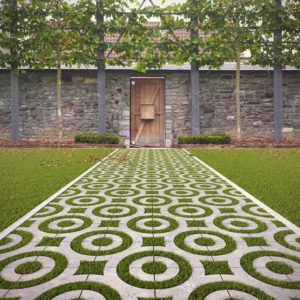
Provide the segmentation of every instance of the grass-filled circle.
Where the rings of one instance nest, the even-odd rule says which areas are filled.
[[[124,189],[112,189],[105,192],[105,193],[107,196],[116,197],[130,197],[135,196],[140,194],[140,191],[136,189],[128,188]]]
[[[141,182],[141,180],[137,178],[129,177],[125,177],[121,178],[113,180],[114,183],[117,184],[137,184]]]
[[[136,189],[137,188],[148,191],[151,190],[159,190],[167,188],[168,186],[167,184],[159,183],[155,183],[147,182],[149,183],[144,183],[136,185]]]
[[[272,218],[272,216],[262,208],[260,207],[255,204],[248,204],[243,206],[242,205],[242,210],[248,214],[255,216],[268,218]]]
[[[257,251],[248,253],[242,257],[240,261],[243,269],[250,275],[258,280],[274,286],[291,289],[300,289],[300,279],[296,273],[292,276],[296,269],[300,268],[300,258],[295,256],[275,251]],[[270,259],[269,264],[266,261],[266,268],[270,271],[274,274],[264,273],[265,268],[255,268],[255,261],[259,259],[265,257]],[[288,273],[288,279],[286,276]]]
[[[78,196],[70,198],[66,200],[66,203],[71,206],[90,206],[97,205],[101,204],[105,202],[105,199],[102,197],[92,195],[94,196]]]
[[[129,248],[132,244],[132,238],[124,232],[113,230],[99,230],[85,233],[75,238],[71,243],[71,248],[76,252],[81,254],[94,256],[99,255],[108,255],[120,252],[125,250]]]
[[[26,245],[33,239],[33,235],[29,232],[20,230],[16,230],[6,237],[1,240],[0,241],[0,254],[8,252],[13,251],[20,248],[25,246]]]
[[[162,182],[169,184],[185,184],[190,182],[190,180],[180,177],[176,176],[173,177],[169,176],[169,177],[162,180]]]
[[[199,180],[208,179],[212,176],[209,174],[204,174],[204,173],[200,171],[199,173],[191,172],[190,172],[184,176],[186,177],[185,178],[191,179],[193,180],[197,180],[195,179]]]
[[[83,216],[72,215],[68,216],[64,216],[54,217],[46,220],[39,224],[39,230],[49,233],[69,233],[79,231],[88,227],[92,224],[92,220],[90,218]]]
[[[238,204],[239,202],[239,200],[235,198],[227,196],[221,195],[208,195],[206,196],[200,197],[199,200],[202,203],[207,205],[218,206],[233,206]]]
[[[243,194],[239,191],[233,188],[229,188],[224,190],[223,189],[223,193],[230,196],[239,197],[243,196]]]
[[[213,246],[217,243],[214,240],[214,239],[206,237],[200,237],[194,240],[194,241],[197,245],[202,246]]]
[[[144,251],[142,252],[134,253],[122,259],[119,263],[117,267],[117,273],[120,278],[125,282],[133,286],[148,289],[164,289],[179,285],[183,283],[188,280],[192,273],[192,268],[187,260],[180,256],[176,254],[170,252],[158,251]],[[157,276],[157,280],[154,280],[154,276],[149,278],[149,280],[143,279],[135,275],[130,266],[138,260],[149,257],[150,261],[155,257],[160,259],[164,259],[170,260],[178,266],[178,270],[168,276],[169,278],[165,275],[163,279],[159,279]],[[167,264],[152,262],[150,262],[142,265],[141,267],[142,271],[148,275],[151,274],[159,276],[161,274],[163,275],[169,269]]]
[[[167,269],[167,265],[162,262],[158,261],[151,261],[143,264],[142,267],[143,272],[150,274],[160,274],[164,273]]]
[[[227,290],[233,291],[238,291],[243,293],[243,298],[237,297],[229,298],[229,297],[225,299],[244,299],[245,293],[254,297],[261,300],[274,300],[274,298],[263,291],[255,287],[247,285],[243,283],[231,281],[222,281],[220,282],[211,282],[200,286],[193,291],[189,296],[188,300],[202,300],[207,299],[207,296],[210,296],[212,300],[215,292],[223,291],[227,293]]]
[[[174,241],[177,247],[185,251],[193,254],[204,255],[216,255],[214,256],[226,254],[233,252],[236,248],[236,243],[233,238],[227,235],[218,232],[206,230],[192,230],[190,231],[182,232],[175,237]]]
[[[199,192],[195,190],[183,188],[172,188],[174,189],[169,189],[164,191],[165,194],[169,196],[176,197],[194,197],[199,195]]]
[[[96,282],[85,281],[83,282],[75,282],[57,286],[43,293],[36,298],[36,300],[50,300],[58,296],[63,296],[64,293],[67,293],[73,291],[77,291],[77,290],[81,292],[81,295],[84,295],[84,291],[92,291],[98,293],[100,300],[103,296],[106,300],[121,300],[121,297],[116,290],[115,290],[109,286],[102,283]],[[79,297],[81,298],[79,299],[85,299],[83,298]]]
[[[154,195],[152,196],[140,196],[133,199],[132,201],[136,204],[144,206],[161,206],[170,204],[173,201],[169,198],[164,196],[157,195],[159,196]]]
[[[203,191],[209,190],[207,191],[213,190],[217,190],[221,188],[221,185],[220,185],[213,183],[204,182],[201,182],[197,183],[193,183],[189,185],[191,188],[199,190],[205,190]]]
[[[221,216],[214,219],[213,223],[218,227],[224,230],[232,232],[241,233],[259,233],[264,231],[267,230],[267,225],[261,221],[251,217],[242,216],[230,215],[224,215],[226,216]]]
[[[212,215],[213,211],[208,207],[198,205],[194,204],[178,204],[168,208],[169,213],[176,216],[187,218],[199,218],[206,217]]]
[[[273,261],[271,261],[266,264],[267,269],[268,269],[272,272],[280,274],[288,275],[293,273],[293,268],[289,265],[283,262]]]
[[[149,172],[145,173],[147,174],[142,174],[138,176],[143,179],[148,179],[152,180],[156,179],[159,180],[165,178],[165,175],[164,174],[160,174],[156,172],[152,174]]]
[[[103,205],[95,208],[92,213],[96,216],[102,217],[105,218],[118,218],[130,216],[136,213],[137,209],[133,206],[128,205],[124,204],[106,204],[108,205]]]
[[[285,247],[292,250],[300,252],[300,240],[298,235],[291,230],[286,230],[278,232],[274,235],[274,240],[275,238],[276,242]]]
[[[34,218],[39,218],[51,216],[57,214],[63,210],[63,207],[59,205],[55,204],[49,204],[36,213],[33,217]]]
[[[61,194],[60,195],[61,197],[74,196],[79,194],[83,192],[79,189],[73,188],[71,187],[69,188]]]
[[[147,233],[163,233],[172,231],[178,228],[179,225],[177,221],[171,218],[159,215],[145,215],[147,216],[142,216],[134,218],[128,221],[127,226],[131,229],[138,232]]]
[[[109,183],[103,183],[105,182],[101,183],[101,182],[99,183],[91,183],[82,185],[82,189],[83,188],[87,190],[97,190],[99,191],[103,190],[110,189],[115,186],[113,185],[115,184]]]
[[[20,289],[35,286],[51,280],[61,274],[67,266],[68,262],[66,257],[60,253],[47,251],[34,251],[32,252],[23,253],[8,257],[0,262],[0,288],[5,289]],[[44,267],[46,268],[41,267],[37,264],[29,261],[27,264],[24,260],[32,258],[35,259],[35,257],[44,258],[50,260],[53,264],[52,268]],[[42,275],[36,278],[31,279],[30,277],[26,280],[19,281],[19,276],[16,277],[16,280],[12,280],[13,276],[12,277],[13,273],[22,274],[30,276],[41,269],[45,271]],[[5,267],[10,265],[10,264],[14,263],[15,267],[14,271],[10,270],[9,273],[10,274],[9,279],[5,275]],[[18,265],[18,261],[21,263]]]
[[[38,271],[42,268],[42,264],[38,261],[29,261],[31,262],[26,262],[17,266],[15,269],[15,272],[18,274],[25,275],[34,273]]]

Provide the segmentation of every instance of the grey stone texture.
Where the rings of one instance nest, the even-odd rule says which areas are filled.
[[[22,140],[56,140],[58,135],[56,125],[55,70],[28,72],[20,78],[20,136]],[[72,139],[76,133],[98,133],[98,110],[96,82],[96,72],[89,70],[64,70],[62,81],[64,140]],[[234,135],[235,129],[235,73],[231,71],[200,71],[200,132],[204,134],[211,133],[229,133]],[[241,71],[241,98],[242,132],[244,137],[251,138],[273,138],[273,75],[271,71]],[[191,134],[191,114],[190,73],[186,71],[158,71],[145,74],[151,76],[165,76],[166,122],[166,145],[170,146],[173,134]],[[122,70],[109,70],[106,76],[106,132],[120,135],[128,145],[130,138],[130,76],[137,76],[137,72]],[[284,137],[290,139],[300,139],[300,71],[285,71],[283,77],[283,91]],[[0,139],[10,140],[10,100],[9,73],[1,70],[0,75]]]

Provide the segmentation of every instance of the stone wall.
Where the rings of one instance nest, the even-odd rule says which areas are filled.
[[[202,134],[217,133],[226,133],[235,134],[235,73],[231,71],[224,72],[215,71],[209,72],[200,72],[200,130]],[[273,76],[272,72],[262,71],[250,71],[241,73],[241,127],[244,138],[258,138],[262,137],[273,138]],[[172,121],[172,132],[179,134],[191,134],[191,106],[190,83],[190,77],[188,73],[171,73],[166,75],[166,96],[167,104],[171,106],[170,117]],[[300,139],[300,71],[283,72],[283,91],[284,137],[290,139]]]
[[[24,140],[55,140],[57,136],[56,119],[55,84],[55,71],[29,72],[20,79],[20,137]],[[98,125],[98,112],[96,78],[96,71],[63,71],[62,86],[64,133],[64,139],[72,139],[76,133],[96,133]],[[235,119],[234,71],[200,71],[200,78],[200,122],[201,133],[209,133],[226,132],[234,134]],[[262,137],[273,138],[273,80],[271,72],[261,71],[244,71],[241,75],[241,99],[242,131],[245,138]],[[165,76],[166,118],[166,139],[168,147],[174,134],[191,134],[191,110],[190,77],[188,72],[172,72],[160,71],[148,75]],[[121,135],[124,140],[129,144],[130,132],[130,77],[137,74],[131,71],[107,71],[106,90],[107,99],[106,108],[106,124],[107,132]],[[285,137],[300,139],[300,71],[290,71],[284,73],[283,79],[284,113],[284,127]],[[0,74],[0,139],[10,140],[10,101],[9,74],[3,70]]]

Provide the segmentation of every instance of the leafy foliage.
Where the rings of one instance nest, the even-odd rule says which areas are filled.
[[[178,140],[178,144],[229,144],[231,140],[230,136],[226,134],[217,134],[213,135],[208,135],[188,136],[179,136]]]
[[[284,66],[289,65],[300,69],[300,47],[299,43],[300,37],[300,1],[287,0],[281,7],[276,6],[276,1],[263,0],[258,8],[256,14],[260,21],[256,24],[255,31],[256,38],[254,43],[250,46],[251,54],[251,64],[259,64],[263,66],[272,66],[275,60],[274,53],[274,48],[279,47],[281,51],[280,63]],[[274,39],[274,31],[278,30],[282,32],[282,43],[277,45]]]
[[[86,143],[105,144],[118,144],[120,143],[120,139],[118,136],[111,134],[79,134],[75,136],[75,142],[80,143]]]

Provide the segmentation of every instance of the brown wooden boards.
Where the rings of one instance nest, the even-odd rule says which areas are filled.
[[[165,110],[164,87],[164,78],[156,78],[154,77],[148,78],[142,77],[144,78],[132,78],[131,81],[131,143],[137,146],[158,147],[165,147]]]

